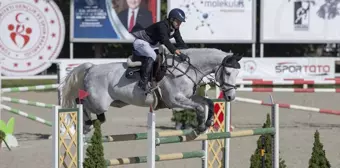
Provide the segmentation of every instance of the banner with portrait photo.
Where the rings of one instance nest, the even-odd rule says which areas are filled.
[[[340,0],[264,0],[261,4],[261,42],[268,43],[340,43]]]
[[[160,0],[74,0],[71,9],[71,16],[72,20],[71,27],[71,32],[72,42],[132,42],[133,37],[130,33],[133,27],[135,26],[135,30],[141,28],[147,27],[153,23],[159,21],[160,15],[159,7]]]
[[[251,43],[255,41],[255,14],[256,16],[255,10],[256,0],[168,0],[168,14],[172,8],[180,8],[185,12],[186,18],[186,22],[182,23],[180,29],[183,38],[186,42],[199,43],[213,43],[217,42],[228,43]]]

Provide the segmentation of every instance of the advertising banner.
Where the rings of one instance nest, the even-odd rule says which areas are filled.
[[[65,33],[65,25],[63,16],[59,8],[54,1],[12,0],[0,0],[0,48],[1,70],[1,74],[8,76],[32,76],[40,73],[50,67],[51,65],[50,61],[55,60],[59,55],[64,43]]]
[[[340,42],[340,0],[263,0],[261,3],[261,41],[265,43],[318,43],[316,42],[323,43]]]
[[[306,57],[284,58],[249,58],[244,57],[240,61],[241,68],[236,81],[240,81],[243,79],[273,79],[284,79],[288,78],[293,79],[301,78],[306,79],[314,79],[335,78],[335,58],[322,58]],[[95,64],[102,64],[116,62],[126,62],[125,58],[120,59],[58,59],[59,65],[59,74],[61,83],[69,73],[73,69],[83,63],[89,62]],[[206,79],[205,82],[210,81]],[[207,78],[211,78],[208,75]]]
[[[72,22],[71,29],[72,42],[132,42],[133,37],[130,33],[133,27],[136,26],[146,27],[158,21],[160,17],[159,12],[160,0],[74,0],[71,15]]]
[[[334,78],[335,74],[335,70],[334,59],[328,58],[324,58],[301,57],[297,58],[258,58],[260,59],[243,58],[240,62],[241,66],[241,70],[238,76],[240,78],[251,78],[272,79],[295,78],[313,79],[320,78],[318,79],[329,78]]]
[[[186,18],[186,22],[181,24],[180,30],[184,40],[187,42],[198,43],[230,42],[233,43],[250,43],[255,41],[255,8],[256,0],[168,0],[168,12],[174,8],[180,8],[185,12]]]

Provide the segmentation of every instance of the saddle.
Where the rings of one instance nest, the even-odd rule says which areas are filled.
[[[151,75],[150,81],[148,82],[158,82],[162,80],[165,75],[167,69],[167,65],[166,56],[169,52],[165,46],[163,45],[159,45],[161,46],[157,49],[155,49],[157,56],[153,66],[153,69],[150,75]],[[142,56],[137,56],[133,51],[133,54],[128,57],[127,60],[127,69],[125,74],[126,78],[133,79],[137,77],[136,75],[137,73],[139,78],[140,69],[144,62],[146,57]]]

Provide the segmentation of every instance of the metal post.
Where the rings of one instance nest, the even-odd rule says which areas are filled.
[[[57,64],[56,62],[57,68],[57,82],[59,85],[60,88],[61,81],[60,76],[60,62],[58,62]],[[59,88],[57,90],[58,96],[58,105],[61,105],[61,92]]]
[[[73,24],[74,18],[73,19],[74,15],[74,0],[70,0],[70,20],[69,18],[70,22],[69,24],[70,26],[70,44],[69,42],[70,48],[70,59],[73,59],[74,55],[73,47],[73,43],[74,29],[74,22]]]
[[[70,59],[73,59],[74,55],[73,57],[74,52],[73,49],[73,44],[74,43],[70,42]]]
[[[260,57],[263,58],[264,56],[264,44],[262,42],[260,45]]]
[[[256,44],[254,42],[252,45],[252,58],[255,58],[256,56]]]
[[[156,144],[156,140],[155,125],[155,114],[154,114],[152,106],[150,104],[150,109],[148,115],[148,122],[147,120],[148,126],[148,133],[147,135],[148,147],[147,166],[149,168],[155,168],[155,158],[156,150],[155,152]]]

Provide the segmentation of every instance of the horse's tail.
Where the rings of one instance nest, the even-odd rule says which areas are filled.
[[[66,108],[74,108],[76,105],[76,101],[75,101],[78,96],[78,90],[80,89],[84,89],[84,84],[83,80],[87,70],[93,66],[95,64],[89,63],[83,63],[72,70],[65,78],[61,85],[61,107]]]

